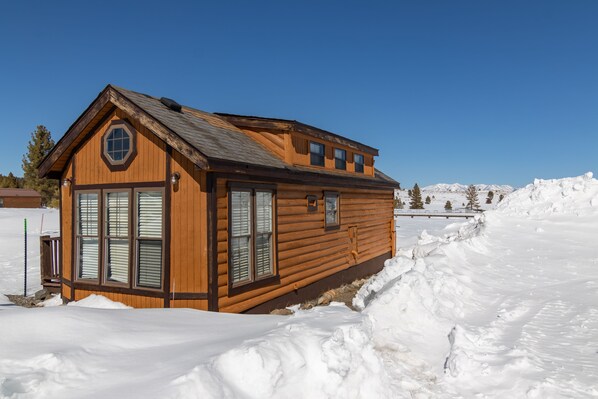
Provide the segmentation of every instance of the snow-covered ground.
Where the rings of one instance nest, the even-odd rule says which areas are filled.
[[[32,309],[4,306],[0,297],[0,398],[95,398],[116,397],[139,398],[260,398],[275,397],[329,398],[471,398],[588,398],[598,396],[598,189],[598,182],[589,175],[552,181],[538,181],[508,196],[498,207],[463,224],[440,230],[441,237],[424,233],[415,245],[401,249],[398,256],[387,262],[385,269],[363,286],[353,303],[363,310],[356,313],[339,304],[298,312],[289,317],[217,314],[183,309],[108,309],[115,306],[103,297],[90,297],[77,305]]]
[[[431,201],[429,205],[424,203],[424,211],[441,212],[445,212],[444,208],[447,201],[450,201],[454,212],[464,211],[467,201],[465,193],[467,186],[461,184],[456,183],[452,184],[439,184],[428,186],[421,188],[422,201],[425,201],[428,195]],[[499,202],[499,198],[501,194],[505,196],[512,192],[513,188],[507,185],[498,185],[476,184],[480,209],[484,210],[493,209]],[[395,190],[395,198],[399,198],[405,203],[403,211],[408,212],[409,202],[408,189]],[[490,203],[486,203],[489,190],[493,192],[494,196]]]
[[[40,281],[40,231],[44,235],[59,235],[59,213],[57,209],[36,209],[0,208],[0,294],[23,294],[24,282],[24,221],[26,217],[28,226],[27,265],[28,294],[32,294],[41,288]]]

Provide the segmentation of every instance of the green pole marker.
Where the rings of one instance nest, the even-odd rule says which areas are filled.
[[[23,296],[26,297],[27,295],[27,220],[25,217],[24,222],[24,292]]]

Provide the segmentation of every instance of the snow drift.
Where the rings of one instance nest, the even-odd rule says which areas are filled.
[[[571,179],[539,180],[507,197],[500,205],[440,237],[423,233],[416,245],[404,249],[361,289],[353,303],[363,310],[356,313],[339,304],[295,313],[291,317],[234,315],[175,309],[111,309],[120,306],[94,297],[84,307],[68,306],[26,309],[0,305],[0,324],[3,328],[0,344],[0,398],[96,397],[245,398],[282,397],[329,398],[526,397],[530,398],[591,397],[598,396],[598,244],[598,182],[588,174]]]

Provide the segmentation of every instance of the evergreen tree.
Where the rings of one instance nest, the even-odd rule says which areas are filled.
[[[471,209],[469,210],[479,209],[479,205],[478,194],[476,189],[474,185],[469,185],[466,191],[467,208]]]
[[[6,176],[4,176],[0,175],[0,187],[5,188],[19,188],[21,187],[21,183],[18,178],[11,172]]]
[[[504,194],[500,194],[499,198],[499,202],[503,200],[504,198]]]
[[[429,195],[427,197],[426,195],[425,204],[429,204],[431,203],[431,199]]]
[[[57,180],[44,178],[40,178],[38,174],[38,166],[54,145],[54,142],[51,137],[51,133],[43,125],[39,125],[31,135],[31,139],[28,144],[28,152],[23,156],[22,165],[24,173],[23,182],[24,187],[36,190],[42,196],[42,205],[49,206],[56,206],[58,201],[58,192],[59,186]]]
[[[408,192],[408,196],[411,200],[413,194],[411,189],[409,189]]]
[[[416,183],[411,191],[412,193],[410,203],[410,209],[424,209],[420,189],[417,183]]]
[[[447,200],[445,204],[444,209],[447,211],[452,211],[452,206],[451,202]]]
[[[487,195],[486,202],[486,204],[491,204],[493,200],[494,196],[494,195],[493,191],[489,191]]]

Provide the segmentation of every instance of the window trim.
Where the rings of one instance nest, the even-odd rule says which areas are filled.
[[[338,148],[334,148],[334,153],[335,169],[338,170],[347,170],[347,151],[344,149]],[[343,153],[344,154],[344,158],[337,158],[337,151],[339,151]],[[338,162],[343,162],[342,168],[338,166]]]
[[[102,244],[101,248],[102,256],[101,260],[102,272],[101,276],[103,285],[119,287],[131,287],[131,260],[132,256],[131,249],[132,211],[131,196],[131,189],[122,188],[120,189],[105,189],[101,190],[102,194],[102,199],[101,203],[102,207],[102,236],[101,234]],[[108,247],[107,242],[110,237],[106,234],[108,230],[108,222],[107,218],[108,214],[107,209],[108,201],[106,200],[108,193],[117,193],[120,192],[128,192],[128,205],[127,214],[128,232],[127,237],[129,250],[128,254],[127,269],[127,282],[125,283],[114,281],[109,281],[107,276],[108,270],[107,259],[108,261]]]
[[[326,144],[315,141],[309,140],[309,144],[310,166],[323,167],[325,167],[326,163]],[[322,150],[322,154],[317,154],[312,152],[311,147],[312,144],[315,144],[321,146]],[[322,164],[316,163],[313,162],[313,156],[315,155],[319,157],[322,156]]]
[[[336,230],[340,229],[341,224],[340,199],[340,192],[336,191],[324,191],[324,197],[323,195],[324,205],[324,223],[326,231]],[[336,197],[337,206],[337,210],[336,217],[337,221],[334,223],[328,223],[326,219],[326,213],[327,209],[326,202],[327,197]]]
[[[102,253],[103,221],[102,202],[102,190],[98,189],[89,189],[85,190],[77,190],[73,193],[74,205],[73,212],[74,216],[73,221],[74,245],[73,245],[75,253],[74,260],[75,260],[74,271],[75,281],[89,283],[100,284],[103,269],[102,264],[103,260]],[[89,194],[94,193],[98,195],[98,210],[97,229],[98,233],[97,237],[98,241],[98,263],[97,278],[87,278],[79,277],[81,264],[80,261],[80,238],[84,236],[79,233],[79,205],[78,196],[81,194]]]
[[[125,119],[121,120],[115,120],[111,122],[104,133],[101,138],[101,157],[111,171],[122,171],[127,169],[137,154],[136,147],[136,131],[130,123]],[[115,161],[108,156],[107,151],[107,140],[112,131],[119,128],[123,129],[128,134],[130,141],[130,145],[129,152],[122,161]]]
[[[353,157],[354,169],[355,173],[365,173],[365,157],[363,154],[355,153],[354,152]],[[356,158],[359,156],[361,157],[363,162],[361,163],[356,162]],[[361,165],[361,170],[357,170],[357,165]]]
[[[160,296],[169,288],[164,286],[165,278],[165,271],[168,266],[166,262],[165,240],[167,227],[165,223],[166,201],[166,190],[163,184],[154,184],[150,182],[146,185],[133,185],[123,187],[119,185],[110,184],[93,186],[93,188],[83,187],[79,189],[76,185],[73,190],[73,225],[74,243],[73,247],[75,264],[73,268],[74,272],[74,279],[76,283],[86,285],[87,289],[96,289],[113,292],[120,290],[129,290],[132,294],[143,293]],[[137,261],[136,249],[133,245],[136,238],[133,233],[136,228],[136,219],[133,213],[137,205],[131,202],[136,200],[134,194],[139,191],[162,191],[162,255],[161,288],[138,286],[136,284]],[[130,237],[129,246],[129,278],[127,283],[104,282],[105,268],[105,249],[104,222],[105,192],[126,191],[131,192],[129,206],[129,220],[130,224],[129,233]],[[79,278],[79,252],[77,228],[78,218],[78,206],[77,197],[78,193],[97,193],[99,198],[98,209],[98,275],[98,279]]]
[[[142,192],[162,192],[162,231],[160,239],[162,244],[161,259],[161,271],[160,288],[141,286],[137,285],[139,265],[138,243],[139,239],[138,234],[138,224],[136,219],[132,231],[133,234],[132,239],[132,255],[133,259],[132,263],[133,273],[133,277],[131,287],[135,289],[157,291],[162,291],[165,289],[164,285],[166,260],[165,257],[165,187],[143,187],[139,188],[133,188],[133,197],[134,201],[133,206],[133,216],[138,215],[138,208],[137,193]],[[141,238],[145,240],[159,241],[157,238]]]
[[[280,279],[278,263],[278,223],[277,200],[277,186],[270,184],[238,182],[229,182],[227,184],[227,200],[228,205],[227,212],[228,225],[227,236],[227,278],[228,292],[229,296],[233,296],[262,287],[280,283]],[[232,268],[230,252],[232,237],[232,219],[231,215],[232,205],[232,191],[249,191],[251,194],[251,221],[252,221],[250,242],[251,250],[250,280],[236,283],[232,282]],[[255,193],[259,191],[272,192],[272,274],[259,278],[257,277],[255,269],[255,259],[256,253],[255,249],[256,231],[256,216]]]

